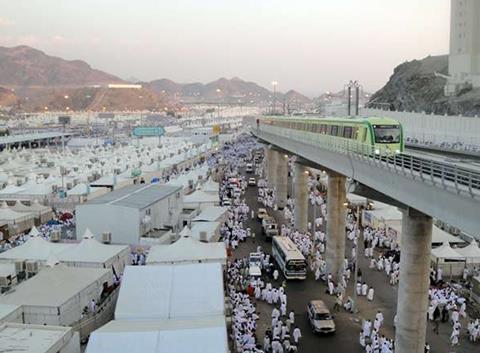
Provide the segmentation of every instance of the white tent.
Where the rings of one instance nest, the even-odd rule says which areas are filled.
[[[45,263],[51,255],[57,255],[66,250],[75,246],[77,244],[54,243],[49,242],[38,236],[31,237],[23,244],[8,250],[0,254],[0,262],[14,262],[18,260],[24,261],[29,260],[40,261]]]
[[[3,195],[10,194],[15,194],[20,193],[20,192],[25,190],[24,188],[20,187],[10,184],[3,188],[5,189],[0,190],[0,194],[5,194]]]
[[[45,184],[36,184],[19,192],[19,194],[28,195],[34,195],[43,196],[48,195],[52,193],[52,189],[51,185]]]
[[[111,269],[113,267],[117,273],[122,273],[125,266],[129,263],[130,247],[125,245],[109,245],[103,244],[97,241],[91,232],[87,229],[82,240],[79,244],[74,246],[59,254],[58,259],[63,263],[69,266],[78,267],[87,267]]]
[[[465,257],[461,255],[452,248],[448,242],[447,242],[442,245],[438,247],[431,250],[431,254],[433,258],[437,261],[442,262],[445,260],[465,260]]]
[[[35,217],[34,214],[30,213],[21,212],[17,212],[9,208],[5,201],[0,208],[0,220],[8,222],[13,222],[11,223],[25,221],[29,219],[33,219]]]
[[[219,183],[214,182],[210,177],[206,182],[202,185],[201,190],[208,193],[213,193],[217,195],[218,195],[219,191]]]
[[[206,264],[194,264],[163,266],[126,266],[115,312],[115,320],[142,320],[204,318],[210,316],[224,315],[224,296],[222,266],[218,263],[210,263]],[[194,290],[195,294],[191,295]]]
[[[72,189],[67,191],[67,195],[70,196],[78,196],[87,195],[90,193],[90,189],[89,185],[84,183],[80,183],[80,184],[75,185]]]
[[[180,237],[186,237],[191,236],[191,232],[189,228],[187,227],[189,226],[185,226],[179,234]]]
[[[116,353],[120,352],[137,353],[208,353],[229,353],[225,319],[221,317],[184,320],[113,320],[91,334],[87,348],[85,353]]]
[[[100,187],[104,186],[107,187],[112,187],[116,185],[116,176],[114,175],[106,175],[91,183],[90,182],[90,186],[96,187]]]
[[[110,283],[112,279],[110,271],[104,269],[82,268],[75,268],[58,265],[56,266],[43,268],[33,277],[17,285],[14,290],[0,297],[0,304],[8,304],[23,305],[25,322],[33,324],[44,325],[69,326],[80,319],[83,308],[88,305],[93,298],[98,302],[105,282]]]
[[[474,239],[469,245],[463,248],[458,248],[454,249],[457,253],[466,258],[468,264],[469,263],[480,263],[480,249],[477,242]]]
[[[224,242],[210,243],[204,243],[187,236],[183,236],[179,240],[172,244],[168,245],[156,245],[151,248],[147,258],[147,264],[151,265],[164,264],[192,263],[197,262],[205,263],[208,262],[216,262],[224,264],[226,263],[226,251]]]
[[[205,222],[223,221],[223,218],[228,209],[227,207],[215,206],[210,206],[212,207],[205,208],[198,216],[193,219],[193,221],[207,221]]]
[[[205,192],[201,190],[196,191],[183,197],[183,203],[185,208],[199,208],[202,210],[209,207],[213,206],[217,206],[219,203],[219,198],[218,194],[214,194]]]

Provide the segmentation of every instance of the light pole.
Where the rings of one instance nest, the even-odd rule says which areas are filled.
[[[272,115],[275,115],[276,107],[276,88],[278,84],[278,82],[276,81],[272,81],[273,91],[273,98],[272,111]]]

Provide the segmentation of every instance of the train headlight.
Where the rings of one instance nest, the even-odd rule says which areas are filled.
[[[380,150],[379,149],[375,149],[374,153],[375,151],[375,154],[380,154]]]

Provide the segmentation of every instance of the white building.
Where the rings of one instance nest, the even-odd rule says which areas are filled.
[[[111,243],[124,244],[140,244],[140,238],[150,233],[154,234],[156,230],[168,228],[175,230],[179,228],[180,216],[183,206],[181,191],[183,187],[152,184],[141,184],[128,186],[108,193],[76,207],[76,230],[77,236],[84,234],[87,228],[91,230],[97,239],[101,242],[103,232],[111,232]]]
[[[470,85],[475,88],[480,87],[480,1],[476,0],[451,0],[451,19],[450,42],[449,69],[449,78],[445,87],[445,95],[453,95],[464,87]]]
[[[80,348],[79,335],[69,327],[48,326],[38,325],[25,325],[14,323],[7,323],[0,326],[0,348],[2,352],[21,353],[80,353]]]

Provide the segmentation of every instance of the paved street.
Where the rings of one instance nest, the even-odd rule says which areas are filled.
[[[381,332],[388,337],[394,337],[393,317],[396,311],[397,287],[391,286],[385,274],[368,268],[369,262],[363,255],[363,243],[359,242],[362,254],[359,258],[359,265],[363,273],[362,280],[373,286],[375,290],[375,297],[373,302],[368,302],[365,297],[359,297],[359,315],[353,315],[342,310],[338,313],[334,313],[337,330],[335,335],[322,337],[312,333],[307,321],[305,309],[309,300],[316,299],[323,299],[331,309],[333,308],[334,298],[325,293],[326,287],[323,282],[314,280],[313,274],[309,272],[306,281],[288,281],[286,290],[288,297],[288,311],[294,310],[296,315],[295,323],[300,327],[303,337],[299,346],[299,352],[340,352],[359,353],[364,351],[359,344],[359,334],[361,327],[361,320],[366,317],[373,320],[375,313],[380,309],[386,317]],[[261,245],[266,252],[271,253],[271,242],[266,242],[261,230],[261,224],[256,218],[247,222],[247,226],[256,234],[255,240],[249,239],[234,252],[235,257],[243,257],[256,250],[257,245]],[[432,347],[431,352],[452,352],[448,340],[451,330],[451,324],[440,324],[440,335],[434,335],[430,326],[427,330],[428,341]],[[257,331],[260,344],[262,343],[265,331],[270,325],[272,306],[260,301],[257,308],[260,313],[259,327]],[[249,206],[255,210],[264,206],[257,203],[257,187],[248,187],[245,198]],[[461,341],[461,346],[454,352],[474,352],[478,347],[470,343],[463,337]],[[274,215],[281,227],[283,220],[282,212],[269,209],[269,213]],[[347,239],[347,252],[349,255],[351,247],[350,243]],[[352,294],[352,288],[350,285],[347,290],[347,296]],[[309,219],[313,219],[313,211],[311,207]],[[283,278],[274,285],[279,286]],[[353,283],[353,276],[349,283]],[[253,176],[246,173],[248,177]]]

